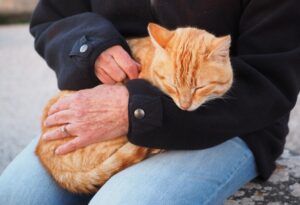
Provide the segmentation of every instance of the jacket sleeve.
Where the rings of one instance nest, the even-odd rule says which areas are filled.
[[[35,39],[35,47],[38,53],[45,59],[47,63],[55,72],[57,76],[59,89],[64,89],[75,90],[92,87],[100,83],[94,73],[94,64],[96,59],[101,52],[110,47],[118,44],[122,46],[129,52],[129,48],[125,40],[108,20],[97,14],[91,12],[90,5],[90,1],[86,0],[74,0],[69,3],[65,0],[40,0],[33,14],[30,26],[30,31]]]
[[[170,149],[200,149],[216,145],[236,136],[247,136],[247,134],[262,130],[288,114],[295,104],[300,86],[300,14],[298,10],[300,2],[296,0],[285,1],[277,0],[249,0],[244,2],[244,9],[240,19],[239,34],[236,44],[236,54],[231,59],[235,77],[235,82],[230,92],[222,99],[212,101],[192,112],[186,112],[178,109],[172,100],[153,87],[147,82],[139,79],[130,81],[126,84],[130,92],[129,111],[130,124],[128,137],[130,142],[143,146]],[[145,118],[135,118],[134,111],[139,108],[145,110]]]

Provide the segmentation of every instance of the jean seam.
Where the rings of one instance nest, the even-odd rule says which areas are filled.
[[[209,198],[205,201],[203,205],[207,205],[211,199],[217,195],[221,189],[230,182],[234,175],[238,170],[242,168],[242,166],[240,166],[248,161],[251,157],[251,153],[245,153],[243,157],[233,170],[228,176],[225,180],[225,183],[222,184]]]

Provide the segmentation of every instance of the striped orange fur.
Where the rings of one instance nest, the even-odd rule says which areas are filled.
[[[227,36],[218,38],[204,30],[189,27],[185,28],[179,28],[173,31],[170,31],[158,25],[150,23],[148,27],[149,37],[127,40],[130,46],[134,57],[141,65],[142,69],[139,77],[149,81],[171,97],[180,109],[191,111],[196,109],[205,102],[212,98],[220,97],[226,93],[232,85],[233,75],[229,57],[230,36]],[[111,140],[93,144],[65,155],[55,155],[54,152],[58,146],[72,139],[73,137],[58,140],[48,141],[40,140],[36,149],[36,153],[43,165],[59,185],[68,190],[75,193],[92,193],[96,191],[114,174],[129,166],[139,162],[152,154],[158,154],[160,150],[136,146],[128,142],[126,136],[124,136]],[[50,107],[59,99],[65,95],[71,93],[70,91],[62,91],[55,97],[50,100],[44,109],[41,126],[42,134],[49,130],[58,127],[47,128],[43,125]]]

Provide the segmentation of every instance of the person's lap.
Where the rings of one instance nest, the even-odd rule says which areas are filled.
[[[61,189],[55,183],[42,167],[34,153],[34,148],[37,142],[35,139],[23,152],[22,151],[6,169],[0,177],[0,204],[14,205],[16,204],[31,205],[35,205],[39,204],[48,205],[88,204],[93,205],[148,205],[153,204],[174,205],[211,204],[216,205],[221,203],[244,184],[252,179],[256,176],[256,169],[253,155],[243,141],[238,138],[234,138],[222,144],[208,149],[189,151],[169,151],[152,157],[126,169],[112,177],[94,196],[80,195],[72,194]]]
[[[64,190],[57,186],[57,185],[47,173],[41,165],[38,159],[34,153],[35,148],[38,139],[34,139],[13,161],[4,171],[0,177],[0,204],[13,205],[42,205],[66,205],[70,204],[74,205],[78,205],[85,204],[81,202],[88,203],[89,199],[90,198],[86,199],[86,197],[78,196],[70,193]]]

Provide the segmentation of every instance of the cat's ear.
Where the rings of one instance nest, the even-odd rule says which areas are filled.
[[[173,36],[174,34],[174,32],[170,31],[167,29],[158,25],[153,23],[149,23],[148,27],[148,31],[151,39],[154,45],[159,47],[161,48],[165,48],[167,44]]]
[[[217,38],[213,41],[212,46],[209,52],[208,57],[210,59],[219,62],[224,62],[228,59],[229,55],[229,51],[231,42],[231,38],[230,35],[228,35],[226,36]]]

